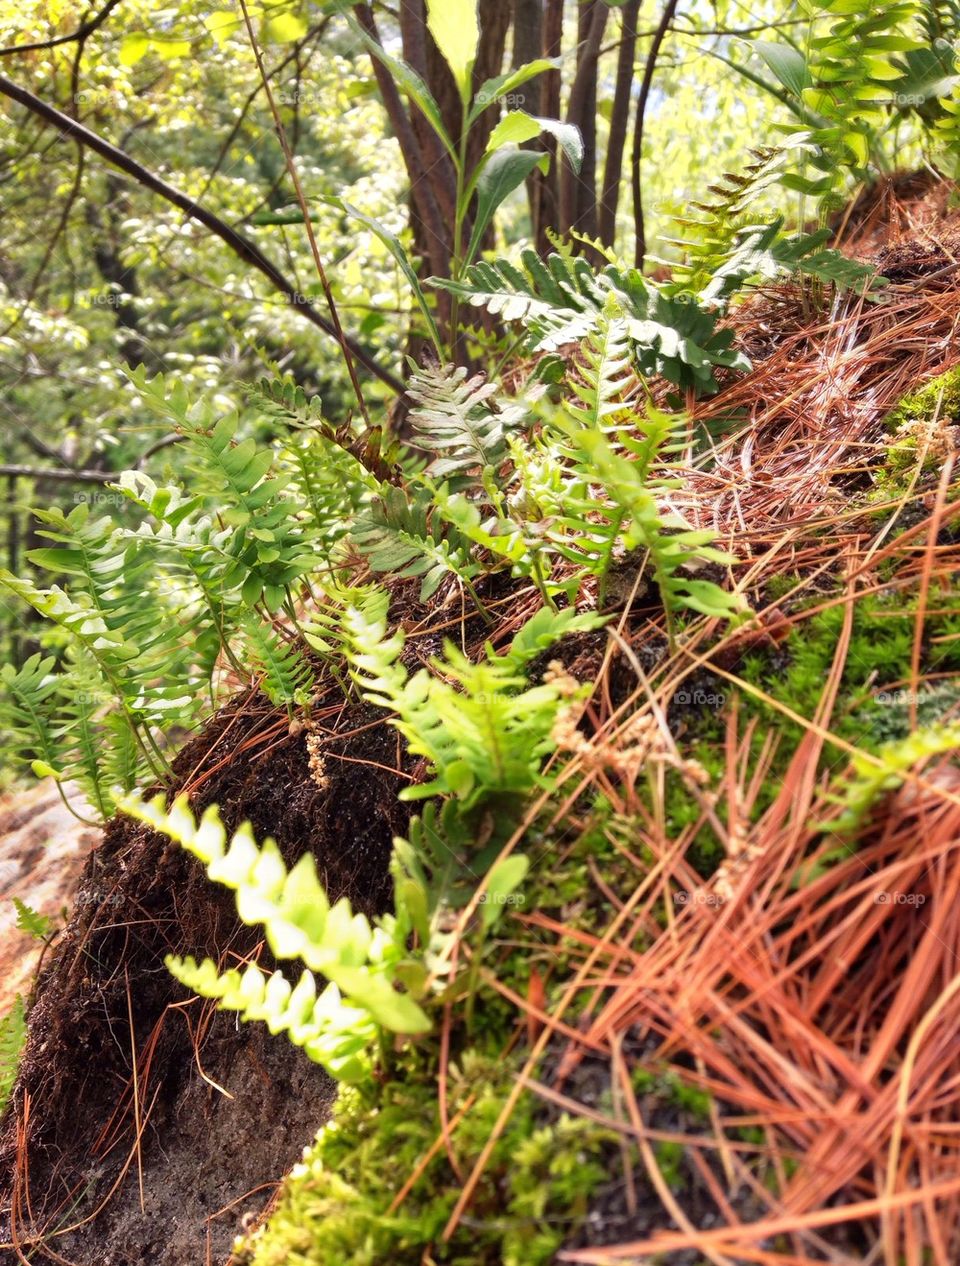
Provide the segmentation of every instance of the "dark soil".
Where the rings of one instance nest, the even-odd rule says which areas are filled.
[[[68,1261],[79,1266],[193,1266],[223,1262],[246,1218],[257,1215],[327,1114],[335,1090],[330,1079],[294,1046],[189,998],[163,965],[166,953],[209,955],[228,965],[240,956],[269,960],[258,931],[237,922],[232,894],[208,881],[199,862],[140,824],[120,817],[109,824],[85,868],[75,912],[38,984],[23,1064],[0,1146],[0,1263],[23,1260],[13,1246],[19,1242],[31,1261]],[[409,814],[396,797],[405,780],[398,772],[398,737],[376,712],[340,707],[317,727],[329,727],[322,788],[310,776],[304,733],[289,734],[286,719],[253,695],[221,711],[175,761],[176,789],[189,788],[196,812],[216,802],[229,829],[249,818],[260,839],[272,833],[288,862],[310,849],[333,899],[345,894],[368,915],[385,908],[389,900],[388,861],[393,834],[404,831]],[[135,1147],[138,1117],[143,1125],[139,1158]],[[138,1084],[137,1106],[133,1094],[134,1050]]]

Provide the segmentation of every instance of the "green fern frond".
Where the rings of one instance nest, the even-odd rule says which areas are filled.
[[[425,602],[434,594],[446,576],[451,575],[469,581],[483,569],[470,558],[469,544],[458,533],[432,514],[433,506],[429,492],[425,490],[412,497],[403,489],[387,486],[354,525],[351,538],[375,573],[388,573],[403,578],[421,578],[420,601]]]
[[[0,731],[3,735],[5,749],[26,764],[39,762],[43,768],[58,775],[61,755],[54,721],[58,683],[55,673],[54,657],[43,657],[38,653],[32,656],[18,669],[12,664],[4,664],[0,670]]]
[[[224,570],[224,584],[229,590],[239,586],[244,603],[249,607],[262,600],[270,613],[278,611],[286,598],[287,588],[313,567],[314,559],[304,526],[286,498],[289,477],[271,473],[276,457],[271,449],[258,447],[253,438],[238,439],[238,418],[235,413],[216,417],[211,405],[203,401],[191,408],[180,383],[168,390],[162,374],[148,382],[143,368],[130,374],[133,382],[149,405],[173,423],[185,440],[185,456],[199,491],[216,506],[217,515],[233,530],[227,550],[231,562]]]
[[[22,998],[19,994],[15,997],[12,1008],[0,1021],[0,1115],[5,1110],[16,1078],[20,1057],[26,1041],[27,1033],[25,1006]]]
[[[725,304],[732,295],[740,292],[746,283],[769,282],[792,275],[811,277],[822,283],[835,285],[840,290],[851,289],[868,283],[873,287],[883,284],[874,267],[848,258],[838,251],[823,247],[833,234],[829,228],[791,237],[781,236],[782,218],[776,218],[768,224],[750,226],[737,233],[728,254],[699,293],[700,301],[710,304]]]
[[[468,380],[466,369],[447,366],[440,368],[424,368],[412,376],[407,392],[416,402],[409,415],[415,446],[434,454],[427,467],[427,475],[456,489],[480,482],[483,471],[496,471],[509,455],[508,436],[518,430],[525,416],[525,410],[515,403],[498,403],[496,384],[484,381],[480,374]]]
[[[410,752],[427,758],[436,776],[430,783],[405,789],[403,799],[418,799],[445,793],[458,797],[467,809],[491,794],[524,794],[538,784],[541,760],[553,749],[552,726],[565,697],[555,683],[528,687],[522,668],[533,654],[571,632],[597,627],[602,622],[597,616],[545,610],[537,614],[532,630],[519,630],[516,647],[499,656],[488,643],[480,663],[471,663],[453,643],[445,643],[443,657],[410,677],[399,660],[404,638],[398,631],[388,637],[385,612],[372,614],[348,607],[344,621],[349,634],[351,670],[366,699],[397,714],[390,720],[406,738]]]
[[[172,975],[182,984],[200,996],[218,1001],[219,1009],[238,1012],[244,1022],[263,1021],[273,1035],[283,1033],[314,1062],[323,1066],[338,1081],[354,1083],[367,1080],[371,1074],[369,1052],[376,1038],[377,1030],[366,1009],[346,1005],[336,984],[330,983],[317,995],[315,977],[307,970],[292,988],[282,971],[275,972],[267,979],[255,964],[248,965],[243,972],[233,968],[220,975],[214,962],[208,958],[199,964],[192,958],[169,955],[165,961]]]
[[[207,810],[197,825],[186,797],[180,796],[168,812],[161,796],[149,804],[135,798],[124,802],[124,810],[182,845],[202,862],[210,879],[235,891],[238,914],[245,923],[263,925],[268,944],[277,959],[296,958],[337,985],[346,1001],[366,1011],[378,1025],[399,1033],[421,1033],[430,1027],[429,1020],[411,996],[399,993],[392,984],[395,967],[405,958],[408,927],[401,914],[382,916],[373,928],[363,915],[354,913],[345,897],[331,906],[317,875],[313,854],[305,853],[289,871],[272,838],[259,847],[248,824],[243,824],[228,842],[216,805]]]
[[[317,395],[309,396],[300,385],[289,378],[278,378],[270,379],[263,377],[256,384],[245,387],[245,394],[250,401],[258,406],[266,415],[283,421],[295,427],[310,428],[326,424],[321,398]]]
[[[17,929],[27,934],[34,939],[41,941],[45,940],[50,934],[52,921],[49,917],[41,914],[15,896],[12,900],[17,914],[16,923]]]
[[[312,679],[311,669],[294,643],[284,640],[275,630],[264,624],[255,616],[248,614],[243,617],[240,624],[245,654],[259,678],[259,686],[274,705],[285,705],[289,711]]]
[[[678,298],[645,279],[637,269],[623,270],[609,264],[596,274],[582,257],[568,259],[554,253],[542,262],[532,249],[521,253],[522,269],[505,260],[473,264],[457,282],[434,279],[433,283],[475,306],[480,306],[510,322],[519,322],[529,333],[527,344],[530,351],[550,351],[581,340],[595,332],[609,296],[613,295],[624,312],[636,369],[646,376],[659,375],[677,386],[709,391],[716,390],[715,367],[750,368],[744,356],[733,348],[733,331],[716,329],[717,316],[701,308],[686,295]]]

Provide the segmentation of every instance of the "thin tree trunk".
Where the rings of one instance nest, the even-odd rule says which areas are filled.
[[[449,262],[449,254],[444,248],[444,215],[441,209],[443,195],[447,192],[443,183],[437,189],[422,161],[416,136],[391,73],[376,56],[371,55],[372,66],[385,109],[398,142],[411,185],[411,196],[417,215],[423,225],[423,235],[430,271],[436,275],[442,275]],[[356,6],[354,11],[361,26],[376,43],[381,43],[370,5],[362,4]],[[448,207],[446,224],[450,223]]]
[[[557,167],[557,147],[553,138],[546,138],[545,149],[551,156],[550,168],[546,174],[536,170],[532,175],[531,206],[532,237],[537,252],[545,256],[550,246],[545,232],[548,227],[556,228],[559,223],[559,175]],[[542,30],[542,55],[549,58],[558,58],[562,50],[563,0],[545,0]],[[545,73],[540,82],[540,113],[542,117],[559,119],[561,106],[561,71],[557,69]]]
[[[596,89],[599,52],[609,12],[606,0],[581,0],[580,17],[578,33],[579,43],[577,68],[568,103],[566,120],[580,129],[584,143],[584,154],[580,172],[576,173],[567,160],[562,160],[560,175],[560,229],[564,232],[572,228],[595,235],[597,230],[595,169],[596,165]]]
[[[637,39],[637,22],[641,0],[628,0],[623,9],[621,41],[618,56],[614,95],[599,214],[599,236],[606,246],[613,247],[615,243],[617,214],[625,144],[634,74],[634,63]]]
[[[654,35],[647,58],[638,101],[631,159],[631,173],[633,197],[635,232],[635,266],[642,269],[646,253],[646,240],[642,199],[641,164],[645,116],[655,69],[660,50],[677,8],[678,0],[667,0],[658,28]]]

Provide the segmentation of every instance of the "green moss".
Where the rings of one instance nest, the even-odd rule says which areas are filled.
[[[588,1120],[564,1116],[544,1125],[542,1101],[523,1094],[491,1157],[466,1218],[448,1244],[441,1235],[463,1187],[441,1148],[396,1212],[389,1213],[390,1204],[440,1135],[440,1125],[435,1080],[420,1069],[409,1069],[410,1076],[365,1091],[342,1089],[332,1119],[286,1182],[276,1211],[245,1253],[244,1260],[258,1266],[419,1266],[423,1260],[463,1266],[534,1266],[550,1261],[587,1212],[589,1195],[609,1176],[604,1156],[614,1137]],[[491,1133],[513,1081],[514,1070],[506,1060],[484,1057],[473,1051],[464,1055],[462,1069],[451,1068],[448,1102],[451,1119],[475,1097],[452,1138],[461,1173],[469,1173]]]
[[[891,438],[882,467],[874,474],[878,490],[885,495],[894,495],[903,488],[905,476],[913,471],[917,463],[919,444],[914,425],[936,421],[945,425],[953,425],[960,422],[960,366],[956,366],[906,396],[884,420],[884,424]],[[939,466],[940,454],[932,450],[924,464],[925,470]]]
[[[960,365],[957,365],[905,396],[885,419],[885,427],[893,433],[906,422],[929,419],[937,414],[949,422],[960,423]]]

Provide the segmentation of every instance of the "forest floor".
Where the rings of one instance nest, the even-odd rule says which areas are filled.
[[[960,774],[945,751],[914,751],[878,812],[844,832],[835,799],[839,779],[850,811],[875,769],[855,759],[960,710],[960,539],[954,458],[960,407],[960,222],[943,187],[890,183],[852,207],[839,230],[847,250],[874,261],[889,283],[877,303],[851,296],[816,314],[793,286],[770,287],[735,315],[738,339],[755,369],[695,406],[695,422],[717,435],[710,464],[691,471],[677,502],[734,544],[757,621],[744,632],[669,655],[649,595],[614,619],[615,636],[584,634],[554,655],[578,678],[596,682],[577,774],[537,828],[548,857],[502,955],[474,1077],[448,1078],[440,1142],[476,1102],[488,1112],[404,1226],[386,1256],[348,1256],[349,1233],[332,1249],[319,1225],[339,1205],[312,1170],[283,1187],[275,1217],[243,1253],[260,1266],[315,1262],[526,1261],[703,1263],[876,1261],[880,1230],[913,1261],[949,1262],[960,1205],[954,1137],[960,1090],[952,980],[960,941]],[[0,1260],[116,1266],[224,1263],[238,1234],[254,1226],[334,1104],[335,1085],[291,1045],[186,997],[162,963],[169,952],[237,961],[263,953],[259,934],[238,922],[231,896],[207,883],[198,864],[143,825],[117,818],[93,846],[58,819],[36,830],[62,839],[61,860],[89,848],[70,920],[47,952],[29,1016],[29,1040],[0,1144]],[[324,745],[324,778],[312,777],[305,733],[254,693],[235,698],[176,758],[176,784],[199,809],[216,802],[229,829],[249,819],[259,839],[271,834],[289,862],[309,848],[329,893],[372,915],[389,903],[388,854],[410,819],[397,791],[421,773],[381,714],[329,692],[311,716]],[[568,1191],[557,1163],[541,1181],[562,1208],[535,1256],[492,1247],[483,1223],[529,1198],[508,1155],[482,1153],[511,1085],[501,1070],[510,1067],[530,1092],[509,1145],[517,1149],[538,1130],[573,1136],[581,1182]],[[415,657],[433,654],[457,610],[425,610],[397,583],[393,603]],[[434,1126],[435,1084],[383,1087],[379,1119],[425,1114],[411,1170]],[[354,1102],[344,1109],[343,1139],[373,1167],[386,1128]],[[486,594],[512,628],[532,594]],[[593,1000],[567,1025],[563,990],[590,987]],[[650,697],[647,728],[622,724],[625,702]],[[469,1178],[480,1201],[464,1221],[457,1200]],[[400,1178],[386,1163],[371,1185]],[[343,1182],[361,1183],[344,1154]]]

